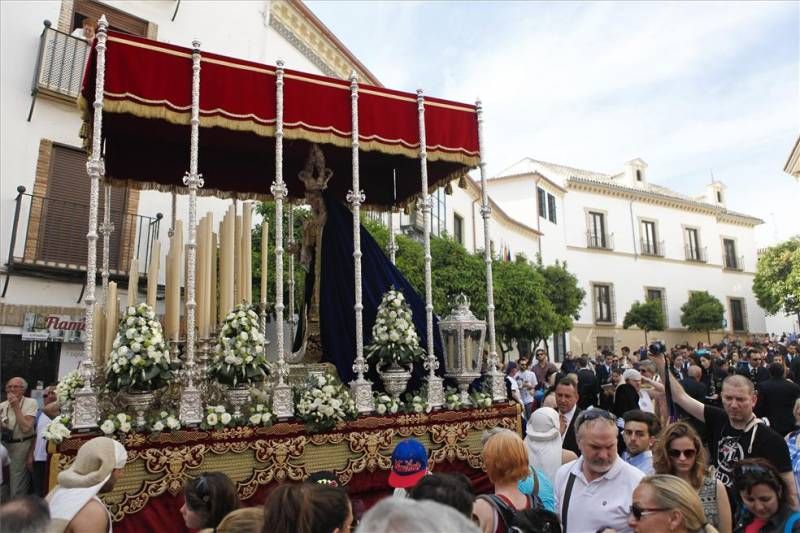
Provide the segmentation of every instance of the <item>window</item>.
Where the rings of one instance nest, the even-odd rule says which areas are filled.
[[[659,301],[664,319],[665,326],[667,323],[667,314],[665,294],[665,289],[656,287],[645,287],[645,299],[649,301],[654,300]]]
[[[594,310],[595,322],[605,322],[609,323],[613,322],[612,307],[612,286],[609,284],[593,284]]]
[[[25,376],[32,388],[38,380],[46,384],[57,382],[59,360],[62,347],[62,342],[40,341],[23,341],[21,335],[12,335],[2,334],[0,338],[0,345],[3,349],[0,353],[0,369],[4,376]]]
[[[720,191],[716,191],[717,202],[720,203],[722,203],[722,192]]]
[[[744,307],[744,300],[737,298],[730,298],[729,300],[730,306],[732,327],[733,331],[747,331]]]
[[[109,24],[109,29],[142,37],[147,37],[148,33],[148,22],[144,20],[129,14],[122,10],[114,8],[106,4],[91,0],[75,0],[73,6],[72,22],[70,32],[76,28],[80,28],[85,18],[90,17],[96,20],[100,18],[101,15],[105,15]]]
[[[642,174],[640,169],[636,169],[636,180],[638,181],[642,181]]]
[[[547,218],[547,210],[546,195],[545,191],[541,188],[537,187],[538,211],[539,216],[542,217]]]
[[[729,239],[725,238],[727,239],[723,239],[723,244],[724,262],[725,268],[734,269],[740,269],[741,266],[737,260],[735,240]]]
[[[441,236],[446,230],[446,195],[443,188],[439,188],[434,193],[430,195],[431,202],[430,225],[430,234],[436,236]],[[423,216],[423,213],[419,211],[418,215],[421,220]],[[420,228],[424,227],[420,224]]]
[[[699,241],[698,230],[695,228],[685,228],[685,256],[688,261],[705,261],[700,246]]]
[[[463,218],[459,215],[454,213],[453,218],[453,234],[454,240],[460,244],[463,244]]]
[[[609,248],[608,236],[606,235],[605,214],[600,212],[589,212],[589,222],[588,247],[593,248]]]
[[[567,346],[566,333],[559,333],[553,335],[553,353],[555,362],[560,362],[564,360],[564,357],[567,350]]]
[[[614,350],[614,337],[605,337],[597,336],[596,339],[596,343],[599,350],[603,351],[607,350],[613,352]]]
[[[548,211],[548,218],[551,222],[555,224],[557,223],[556,210],[556,200],[554,196],[548,193],[547,195]]]
[[[641,250],[643,255],[659,255],[659,251],[656,236],[656,223],[652,221],[641,221]]]

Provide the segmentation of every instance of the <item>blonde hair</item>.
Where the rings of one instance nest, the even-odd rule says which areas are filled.
[[[645,477],[640,481],[640,485],[648,485],[653,489],[652,496],[655,501],[655,505],[661,508],[677,511],[681,514],[686,530],[708,533],[718,533],[716,529],[708,523],[699,497],[695,489],[685,481],[675,476],[659,474]]]
[[[702,440],[692,426],[685,422],[680,421],[671,424],[664,429],[653,448],[653,464],[655,472],[659,474],[675,474],[674,466],[669,456],[669,450],[672,442],[680,438],[686,438],[692,441],[696,452],[694,464],[689,473],[692,484],[696,490],[701,488],[707,470],[706,459]]]
[[[484,468],[491,482],[495,485],[502,483],[515,482],[526,478],[529,474],[528,454],[524,443],[520,436],[511,431],[502,431],[488,438],[481,453],[484,461]]]
[[[253,533],[260,532],[263,526],[264,518],[264,511],[263,507],[246,507],[232,511],[222,519],[216,529],[216,533]]]

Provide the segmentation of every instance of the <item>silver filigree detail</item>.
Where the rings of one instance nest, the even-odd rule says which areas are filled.
[[[426,378],[425,387],[427,395],[427,403],[433,410],[441,407],[445,404],[444,397],[443,379],[431,374]]]
[[[350,381],[350,390],[355,402],[356,408],[359,414],[370,413],[374,411],[374,405],[372,383],[368,380],[363,378]]]
[[[91,429],[96,428],[100,416],[99,407],[98,394],[94,387],[95,367],[90,356],[79,363],[78,372],[84,381],[83,387],[75,392],[75,396],[73,404],[73,413],[72,428],[76,430]]]
[[[289,373],[285,358],[284,323],[284,298],[283,275],[284,266],[283,229],[283,200],[289,192],[283,179],[284,93],[284,75],[283,62],[278,59],[276,71],[276,120],[275,143],[275,179],[270,189],[275,200],[275,300],[277,355],[276,372],[278,380],[273,389],[273,407],[279,418],[292,416],[293,410],[291,388],[284,382]]]
[[[354,207],[359,206],[364,203],[365,199],[365,194],[363,190],[361,190],[356,194],[353,190],[349,190],[346,195],[346,200],[350,205]]]
[[[284,420],[294,416],[293,394],[291,386],[281,381],[273,386],[272,395],[272,408],[275,415],[279,420]]]

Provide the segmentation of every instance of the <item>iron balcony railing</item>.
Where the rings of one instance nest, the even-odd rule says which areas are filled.
[[[39,49],[32,82],[31,93],[33,97],[28,117],[30,122],[37,95],[41,93],[46,93],[69,99],[77,99],[80,93],[83,76],[91,48],[90,43],[80,38],[72,36],[51,27],[51,22],[45,19],[43,31],[40,36]]]
[[[88,204],[79,203],[25,193],[25,187],[19,186],[15,204],[15,211],[8,255],[8,269],[20,267],[65,271],[85,271],[87,260]],[[112,208],[110,217],[114,228],[109,240],[109,269],[113,274],[123,276],[128,272],[133,258],[137,260],[138,271],[146,276],[152,244],[158,237],[162,215],[158,213],[155,217],[136,215]],[[98,272],[102,267],[102,253],[103,239],[101,234],[97,240],[98,254]],[[18,241],[25,239],[22,247],[17,246]],[[102,207],[99,214],[102,220]]]
[[[614,246],[613,243],[613,234],[603,233],[597,233],[590,231],[586,231],[587,247],[590,248],[612,250]]]
[[[724,268],[729,270],[744,271],[744,256],[739,256],[724,254]]]
[[[694,247],[689,245],[685,245],[684,249],[685,253],[685,258],[687,261],[707,263],[707,247]]]
[[[655,242],[642,239],[640,242],[641,248],[640,248],[642,256],[643,255],[659,257],[664,257],[664,241]]]

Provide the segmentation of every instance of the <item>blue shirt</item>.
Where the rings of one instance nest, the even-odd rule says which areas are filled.
[[[635,467],[647,475],[651,475],[655,474],[653,464],[652,451],[648,450],[637,455],[633,456],[626,450],[622,455],[622,459],[629,464]]]

